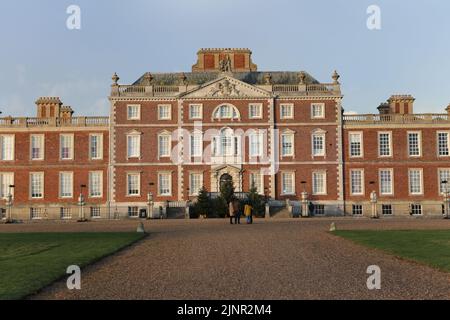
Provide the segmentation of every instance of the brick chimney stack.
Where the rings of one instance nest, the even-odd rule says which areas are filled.
[[[393,95],[386,101],[388,101],[390,108],[390,113],[399,114],[412,114],[414,113],[413,108],[413,104],[415,100],[411,95]]]
[[[37,106],[37,117],[40,118],[56,118],[60,116],[61,106],[62,108],[62,103],[59,97],[41,97],[35,102]]]

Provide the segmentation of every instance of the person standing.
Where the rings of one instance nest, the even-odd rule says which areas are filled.
[[[235,211],[234,202],[232,201],[230,201],[228,206],[229,208],[230,224],[233,224],[233,219],[235,216]]]
[[[247,224],[252,224],[253,220],[252,213],[253,208],[252,207],[250,204],[246,204],[244,207],[244,216],[245,214]]]
[[[235,219],[235,224],[240,224],[240,220],[241,214],[239,201],[236,198],[233,202],[234,211]]]

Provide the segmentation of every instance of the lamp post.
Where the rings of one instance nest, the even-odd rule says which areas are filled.
[[[306,186],[307,182],[305,181],[301,181],[302,187],[303,185],[303,190],[301,194],[301,195],[302,212],[301,213],[302,217],[309,217],[308,199],[309,195],[307,191],[306,190]]]
[[[265,202],[265,218],[270,218],[270,212],[269,195],[269,190],[266,186],[266,188],[264,188]]]
[[[13,223],[12,214],[13,198],[12,193],[12,189],[16,188],[15,187],[15,185],[9,185],[9,190],[8,192],[6,204],[7,208],[7,214],[6,223]]]
[[[85,203],[85,198],[83,194],[83,188],[86,188],[86,185],[82,184],[81,186],[80,184],[80,194],[78,198],[78,204],[80,209],[79,214],[79,218],[78,222],[86,222],[87,220],[85,217],[84,209]]]
[[[448,182],[449,181],[445,180],[441,182],[444,186],[443,198],[444,204],[444,219],[448,219],[449,217],[449,209],[450,197],[448,189]]]
[[[151,193],[151,187],[155,184],[153,183],[149,183],[149,191],[147,195],[147,200],[148,210],[147,219],[152,219],[153,217],[154,198],[152,191]]]

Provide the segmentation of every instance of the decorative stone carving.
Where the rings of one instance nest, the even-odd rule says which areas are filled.
[[[336,70],[335,70],[332,76],[332,78],[334,82],[334,84],[339,84],[339,81],[338,81],[340,77],[340,76],[337,72]]]
[[[211,89],[209,93],[209,96],[214,97],[238,97],[242,96],[240,91],[236,88],[236,85],[231,83],[228,79],[218,83],[212,88]]]
[[[114,87],[115,86],[119,85],[118,84],[119,79],[120,81],[119,75],[118,77],[117,73],[114,73],[112,77]]]
[[[231,72],[232,70],[231,63],[231,59],[229,55],[227,54],[219,63],[219,67],[220,71],[225,72]]]
[[[271,85],[272,83],[272,75],[269,73],[268,73],[264,75],[264,84],[267,85]]]
[[[181,73],[179,76],[179,85],[186,85],[187,83],[187,78],[185,74],[186,73]]]
[[[153,81],[153,77],[151,73],[148,72],[144,75],[143,80],[143,85],[151,85],[152,81]]]
[[[300,72],[298,77],[299,79],[299,83],[300,85],[304,85],[305,83],[306,78],[306,74],[302,71],[303,72]]]

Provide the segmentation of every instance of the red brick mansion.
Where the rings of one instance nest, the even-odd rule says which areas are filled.
[[[274,205],[286,204],[293,212],[297,206],[304,215],[340,215],[371,216],[375,211],[380,217],[396,215],[441,215],[446,213],[444,201],[450,176],[450,106],[441,114],[413,114],[413,97],[406,95],[393,96],[378,108],[379,114],[347,115],[343,112],[339,75],[334,72],[329,83],[322,83],[305,71],[258,71],[248,49],[201,49],[191,72],[169,73],[146,73],[131,85],[119,85],[119,76],[114,75],[109,99],[111,103],[110,117],[74,117],[72,109],[66,106],[57,98],[40,98],[37,102],[37,118],[0,118],[0,199],[0,208],[10,208],[17,219],[78,219],[81,206],[86,218],[136,217],[146,212],[163,213],[170,207],[182,207],[195,199],[202,185],[215,194],[223,181],[232,180],[237,192],[246,193],[252,184]]]

